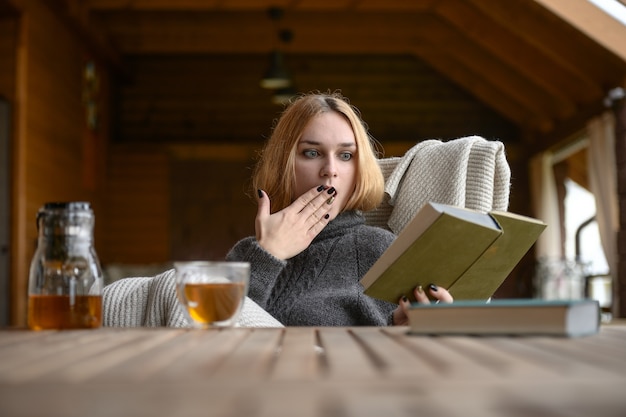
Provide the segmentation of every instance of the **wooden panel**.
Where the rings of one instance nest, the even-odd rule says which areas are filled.
[[[559,18],[575,27],[580,33],[586,35],[589,39],[594,41],[613,54],[616,59],[615,64],[622,64],[626,59],[626,42],[624,42],[624,23],[614,18],[591,2],[586,0],[571,0],[565,5],[561,2],[557,0],[533,0],[540,5],[551,11]]]
[[[100,13],[94,19],[96,24],[111,35],[123,54],[169,53],[178,54],[184,53],[243,54],[267,53],[276,47],[283,46],[288,51],[300,53],[387,54],[406,53],[414,43],[412,35],[428,15],[409,12],[398,14],[371,12],[292,12],[281,21],[280,27],[293,30],[293,40],[287,45],[281,45],[277,36],[277,28],[268,18],[265,12],[169,12],[165,13],[153,12],[134,13],[125,11]]]
[[[260,88],[257,83],[265,69],[266,57],[221,56],[215,57],[184,57],[137,56],[130,60],[135,77],[133,82],[122,87],[119,95],[117,140],[123,142],[171,142],[210,141],[214,142],[235,141],[260,144],[269,133],[273,121],[282,109],[270,102],[270,93]],[[416,141],[427,138],[451,138],[472,134],[513,139],[517,136],[515,127],[457,86],[443,78],[421,61],[408,55],[398,56],[313,56],[287,55],[286,61],[293,75],[297,90],[304,92],[315,90],[323,91],[339,89],[359,108],[373,135],[381,141]]]
[[[103,230],[102,245],[99,251],[102,263],[148,263],[165,262],[169,260],[169,160],[165,151],[146,148],[140,149],[118,146],[112,146],[111,151],[107,184],[105,216],[105,230]]]
[[[0,19],[0,95],[7,99],[13,100],[15,95],[15,77],[17,42],[18,21],[15,17],[7,16],[2,16]]]
[[[87,200],[92,203],[97,213],[99,212],[99,200],[96,190],[87,190],[82,182],[83,170],[83,148],[86,140],[82,96],[82,79],[83,51],[79,40],[74,39],[47,8],[38,2],[29,2],[27,11],[22,18],[18,31],[19,47],[16,54],[17,72],[15,86],[16,117],[14,148],[14,174],[12,220],[12,322],[16,324],[25,323],[26,307],[26,293],[29,265],[35,248],[37,235],[35,221],[37,209],[47,201]]]
[[[617,63],[610,54],[594,46],[591,40],[537,4],[524,0],[511,0],[504,2],[486,2],[479,0],[469,0],[475,8],[479,8],[481,12],[504,25],[511,34],[520,38],[537,50],[537,54],[543,54],[549,57],[550,62],[555,62],[566,68],[567,72],[589,80],[582,84],[587,85],[591,82],[599,86],[603,86],[597,80],[614,80],[610,84],[614,84],[615,80],[620,78],[622,63]],[[539,73],[543,72],[544,63],[530,67]],[[578,92],[576,87],[573,91],[582,94],[585,90]]]
[[[249,151],[242,149],[243,155],[248,154],[248,158],[237,160],[221,159],[218,151],[209,159],[173,159],[171,173],[171,196],[170,203],[172,214],[170,222],[171,234],[171,260],[223,260],[227,253],[236,242],[244,237],[254,235],[254,223],[257,207],[248,189],[252,163]]]
[[[575,107],[571,100],[582,101],[589,100],[604,94],[599,86],[593,82],[591,78],[580,73],[578,69],[567,65],[553,53],[547,53],[525,40],[527,36],[521,37],[510,29],[512,25],[510,21],[499,19],[493,19],[474,7],[466,1],[456,0],[448,0],[438,3],[437,11],[462,32],[464,37],[491,52],[501,61],[510,66],[511,70],[520,74],[546,93],[551,100],[551,105],[556,109],[552,112],[562,117],[568,117],[574,112]],[[526,29],[533,31],[536,25]],[[483,3],[483,8],[488,9]]]
[[[95,10],[102,10],[126,8],[132,10],[178,10],[182,9],[199,11],[204,10],[267,10],[271,7],[279,7],[289,10],[307,10],[311,9],[320,10],[352,9],[359,10],[393,10],[397,11],[420,10],[430,7],[433,0],[413,0],[409,2],[405,0],[301,0],[297,1],[287,0],[186,0],[135,0],[130,2],[126,0],[87,0],[89,7]]]

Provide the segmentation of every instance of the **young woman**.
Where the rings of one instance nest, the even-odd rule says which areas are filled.
[[[395,238],[394,234],[383,229],[366,225],[360,212],[373,209],[383,200],[384,180],[378,165],[373,143],[356,109],[340,93],[326,94],[313,93],[298,97],[282,114],[265,146],[253,176],[253,187],[257,190],[258,208],[255,224],[256,236],[243,239],[234,246],[227,256],[227,260],[251,262],[249,297],[285,325],[298,326],[404,325],[408,323],[406,313],[409,303],[407,299],[399,300],[397,305],[366,296],[359,281]],[[438,301],[451,302],[453,297],[444,289],[432,285],[426,290]],[[415,295],[418,302],[428,303],[429,299],[423,288],[415,288]]]

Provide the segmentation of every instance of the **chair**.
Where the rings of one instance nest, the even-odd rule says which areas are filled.
[[[499,141],[490,141],[478,136],[469,136],[449,141],[429,140],[420,142],[406,152],[403,157],[384,158],[379,161],[385,180],[385,199],[377,209],[364,213],[368,224],[385,228],[398,234],[424,204],[431,202],[460,206],[484,212],[495,210],[508,210],[511,172],[505,154],[504,144]]]

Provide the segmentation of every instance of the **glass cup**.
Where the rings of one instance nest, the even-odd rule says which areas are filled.
[[[190,261],[186,262],[175,262],[177,296],[189,321],[195,328],[232,327],[237,321],[245,299],[247,295],[250,275],[250,264],[245,262],[225,262]]]

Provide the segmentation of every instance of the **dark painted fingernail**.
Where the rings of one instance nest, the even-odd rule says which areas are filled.
[[[262,190],[258,189],[257,188],[258,197],[261,198],[263,197],[263,194]]]
[[[333,187],[332,187],[328,189],[327,192],[329,194],[333,194],[335,192],[335,188]]]
[[[436,285],[432,284],[430,284],[429,287],[429,289],[435,292],[438,291],[438,287]]]
[[[327,219],[331,216],[327,213],[328,214],[325,214],[324,218]]]
[[[325,186],[324,185],[320,185],[317,189],[318,192],[322,192],[320,191],[324,190]]]
[[[408,298],[406,296],[402,296],[402,301],[404,302],[408,302]]]

